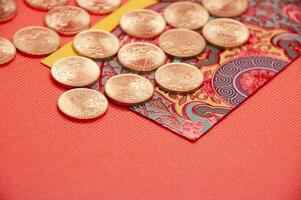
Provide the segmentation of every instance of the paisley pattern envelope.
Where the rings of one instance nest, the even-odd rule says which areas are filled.
[[[185,62],[193,65],[203,72],[205,79],[204,83],[198,90],[191,94],[185,95],[177,95],[163,91],[156,87],[154,96],[151,100],[145,103],[131,107],[130,109],[151,120],[190,140],[195,141],[208,131],[224,117],[256,91],[286,67],[301,54],[301,5],[300,1],[260,0],[249,0],[250,7],[244,15],[235,19],[244,23],[250,29],[250,40],[243,46],[238,48],[225,50],[209,45],[203,53],[194,58],[187,59],[169,58],[167,62]],[[93,86],[94,89],[101,90],[106,81],[111,77],[117,74],[130,73],[118,63],[116,57],[99,63],[102,72],[100,81]],[[121,14],[128,10],[140,7],[144,7],[161,13],[170,3],[147,0],[142,3],[134,0],[118,10],[113,17],[117,23]],[[150,40],[146,40],[136,39],[127,35],[117,25],[107,28],[99,24],[93,28],[107,29],[111,31],[121,40],[122,44],[137,41],[146,41],[154,44],[158,44],[157,38]],[[74,53],[69,43],[66,49],[60,50],[42,62],[50,66],[59,57],[64,57]],[[150,73],[140,74],[150,79],[154,84],[154,72]],[[110,23],[105,19],[103,23]]]

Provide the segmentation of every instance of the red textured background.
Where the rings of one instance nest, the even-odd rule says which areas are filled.
[[[40,63],[41,58],[30,58],[19,54],[11,64],[0,68],[0,200],[69,200],[128,199],[168,199],[245,200],[249,199],[264,200],[297,200],[301,198],[301,59],[297,60],[271,82],[198,141],[191,143],[175,135],[169,131],[124,108],[111,105],[107,114],[99,120],[88,123],[82,123],[70,121],[59,113],[56,106],[57,98],[64,90],[51,81],[49,69]],[[29,9],[21,0],[18,0],[18,16],[11,22],[0,25],[0,35],[11,39],[15,31],[24,26],[31,25],[42,25],[45,13]],[[100,17],[93,16],[93,22],[99,21]],[[63,38],[64,43],[72,38]]]

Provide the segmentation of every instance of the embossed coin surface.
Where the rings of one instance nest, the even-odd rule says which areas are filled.
[[[247,27],[245,25],[238,21],[231,19],[221,18],[219,19],[213,20],[209,22],[204,26],[203,30],[203,34],[206,39],[211,43],[218,46],[227,48],[231,48],[239,46],[245,43],[249,38],[249,31]]]
[[[16,53],[16,49],[12,43],[8,40],[2,37],[0,37],[0,65],[5,64],[11,61],[15,58]]]
[[[71,56],[69,57],[63,58],[59,60],[52,66],[51,70],[51,74],[54,79],[60,83],[66,86],[73,87],[81,87],[88,86],[97,81],[100,75],[100,70],[98,65],[93,60],[86,58],[78,56]]]
[[[91,119],[96,118],[101,116],[107,111],[108,107],[108,102],[105,96],[99,92],[91,89],[83,88],[76,88],[78,89],[73,89],[66,92],[61,95],[58,100],[58,106],[61,111],[68,116],[78,119]]]
[[[150,10],[144,9],[137,9],[128,12],[124,14],[121,18],[120,23],[121,28],[127,33],[135,37],[142,38],[152,38],[158,35],[163,32],[166,26],[166,23],[163,17],[158,13]]]
[[[38,26],[31,26],[23,28],[16,32],[13,38],[13,42],[17,49],[25,53],[32,55],[46,55],[51,53],[57,50],[60,45],[60,38],[58,34],[50,29],[44,27]]]
[[[121,105],[128,106],[135,104],[141,103],[151,98],[154,92],[154,88],[151,82],[147,79],[141,76],[133,74],[120,74],[122,75],[118,75],[114,76],[107,81],[105,85],[105,92],[109,98],[110,98],[116,103]]]
[[[53,8],[58,6],[62,6],[66,4],[69,1],[67,0],[25,0],[26,3],[33,8],[35,8],[41,10],[49,10]]]
[[[200,87],[203,82],[204,78],[204,77],[200,70],[193,66],[188,64],[182,63],[170,63],[161,67],[156,71],[155,75],[155,79],[160,88],[167,91],[171,92],[180,93],[188,93],[193,91],[199,87]]]
[[[105,14],[109,13],[113,11],[120,6],[121,2],[121,0],[77,0],[77,4],[84,9],[94,14]]]
[[[73,46],[76,51],[81,55],[94,59],[102,59],[110,57],[116,54],[118,51],[120,47],[120,43],[117,37],[114,35],[108,32],[99,30],[88,30],[80,33],[76,36],[73,42]]]
[[[118,59],[122,65],[131,70],[138,71],[144,71],[142,72],[150,71],[154,70],[161,66],[165,63],[166,57],[165,53],[158,47],[150,43],[142,42],[133,42],[135,43],[130,43],[126,45],[121,48],[118,54]]]
[[[164,17],[168,24],[172,26],[172,27],[183,28],[191,29],[193,30],[198,29],[202,27],[206,24],[209,19],[209,15],[207,10],[199,4],[191,2],[178,2],[172,4],[165,9],[164,13]]]
[[[244,13],[248,7],[248,0],[203,0],[202,3],[203,5],[212,15],[220,17],[235,17],[240,15]]]
[[[16,15],[16,11],[17,9],[16,4],[14,0],[0,0],[0,23],[3,22],[9,21],[11,19]]]
[[[90,25],[90,15],[84,10],[78,7],[72,6],[61,6],[51,9],[47,14],[45,20],[47,26],[52,29],[59,33],[67,35],[74,34],[75,34],[83,30],[88,28]]]
[[[190,57],[195,56],[199,54],[204,50],[206,46],[206,42],[202,36],[198,33],[190,30],[184,29],[172,29],[163,33],[159,38],[159,46],[168,54],[177,57]]]

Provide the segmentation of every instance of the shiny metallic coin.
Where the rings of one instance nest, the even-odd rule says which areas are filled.
[[[231,48],[239,46],[245,43],[249,38],[249,31],[247,27],[245,25],[238,21],[231,19],[221,18],[219,19],[213,20],[209,22],[204,26],[203,30],[203,34],[207,41],[217,46],[223,47],[226,48]]]
[[[114,76],[107,81],[105,85],[105,91],[106,95],[116,103],[121,105],[128,106],[144,102],[150,99],[152,96],[154,92],[154,88],[151,82],[147,79],[141,76],[133,74],[120,74],[122,75],[118,75]]]
[[[156,71],[155,75],[155,79],[160,88],[169,92],[182,93],[187,93],[192,92],[201,86],[203,82],[204,78],[204,77],[201,71],[195,67],[191,65],[183,63],[170,63],[161,67]]]
[[[91,13],[96,14],[108,14],[108,13],[112,12],[120,6],[121,2],[121,0],[76,0],[78,5]]]
[[[59,6],[63,6],[63,5],[67,4],[68,0],[25,0],[26,3],[33,8],[41,10],[49,10],[55,7]]]
[[[164,13],[164,17],[168,24],[173,27],[180,28],[185,28],[195,30],[195,29],[199,29],[205,25],[209,19],[209,14],[205,8],[200,5],[196,3],[190,2],[178,2],[172,4],[165,9]]]
[[[128,12],[124,14],[121,18],[120,23],[121,28],[128,34],[135,37],[142,38],[152,38],[157,36],[165,30],[166,24],[166,23],[163,17],[158,13],[150,10],[144,9],[137,9]]]
[[[0,37],[0,65],[6,64],[13,60],[15,57],[16,53],[16,49],[14,45],[8,40],[2,37]]]
[[[70,35],[75,34],[83,30],[88,28],[90,25],[90,15],[84,10],[78,7],[72,6],[61,6],[51,9],[47,14],[45,20],[47,26],[52,29],[59,33],[67,35]]]
[[[244,13],[248,7],[248,0],[203,0],[202,3],[205,8],[213,15],[219,17],[235,17],[240,15]]]
[[[142,42],[133,42],[135,43],[130,43],[126,45],[121,48],[118,54],[118,59],[121,64],[130,70],[139,71],[145,72],[154,70],[161,66],[165,63],[166,57],[165,53],[158,47],[150,43]]]
[[[108,32],[99,30],[88,30],[80,33],[76,36],[73,42],[73,46],[77,53],[81,54],[80,55],[88,57],[94,59],[101,59],[108,58],[116,54],[118,51],[120,47],[120,42],[116,36]]]
[[[92,60],[84,57],[76,56],[69,56],[71,57],[66,57],[59,60],[52,66],[51,70],[51,74],[54,79],[58,82],[65,86],[72,87],[83,87],[88,86],[97,81],[100,75],[100,70],[98,65]]]
[[[0,23],[5,22],[10,20],[16,15],[16,11],[17,9],[16,4],[14,0],[0,0]]]
[[[184,29],[172,29],[163,33],[159,38],[159,44],[160,48],[168,54],[177,57],[190,57],[195,56],[199,54],[204,50],[206,46],[206,42],[202,36],[198,33],[190,30]]]
[[[76,88],[78,89],[73,89],[66,92],[61,95],[58,100],[58,108],[65,114],[70,117],[78,119],[93,119],[101,116],[106,113],[106,112],[108,108],[108,102],[105,96],[99,92],[91,89],[83,88]]]
[[[44,27],[38,26],[31,26],[23,28],[16,32],[13,38],[13,42],[17,49],[25,53],[32,55],[46,55],[51,53],[58,49],[60,45],[60,38],[58,34],[50,29]]]

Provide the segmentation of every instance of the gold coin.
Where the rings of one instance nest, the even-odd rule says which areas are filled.
[[[84,10],[78,7],[72,6],[60,6],[52,9],[47,13],[45,20],[46,25],[50,28],[61,34],[70,35],[75,34],[83,30],[88,28],[90,25],[90,15]]]
[[[134,37],[143,38],[152,38],[157,36],[162,33],[165,29],[166,25],[166,23],[163,17],[158,13],[150,10],[144,9],[137,9],[125,13],[121,18],[120,23],[121,28],[128,34]]]
[[[160,86],[159,87],[166,91],[170,92],[181,93],[188,93],[193,91],[200,87],[203,83],[204,77],[201,71],[195,67],[189,64],[181,63],[170,63],[161,67],[156,71],[155,76],[156,83]]]
[[[63,113],[70,117],[78,119],[93,119],[101,116],[106,113],[106,112],[108,108],[108,102],[105,96],[99,92],[91,89],[83,88],[76,88],[78,89],[73,89],[66,92],[61,95],[58,100],[58,107],[62,113]]]
[[[33,8],[41,10],[49,10],[55,7],[59,6],[63,6],[63,5],[67,4],[68,0],[25,0],[26,3]]]
[[[116,9],[120,6],[121,2],[121,0],[76,0],[77,4],[84,9],[94,14],[107,14],[114,11]]]
[[[13,38],[13,42],[17,49],[27,54],[34,55],[46,55],[51,53],[58,49],[60,45],[60,38],[58,34],[50,29],[44,27],[38,26],[31,26],[23,28],[16,32]]]
[[[200,5],[196,3],[190,2],[178,2],[172,4],[165,9],[164,13],[164,17],[168,24],[173,27],[180,28],[185,28],[195,30],[195,29],[199,29],[205,25],[209,19],[209,14],[205,8]]]
[[[125,106],[129,106],[147,101],[151,98],[154,92],[154,88],[151,82],[147,79],[141,76],[133,74],[120,74],[122,75],[118,75],[111,77],[113,78],[108,79],[105,85],[105,91],[106,95],[116,103]]]
[[[203,0],[202,3],[203,5],[210,13],[211,14],[218,17],[234,17],[238,16],[242,14],[247,10],[248,6],[248,0]]]
[[[97,81],[100,75],[100,70],[98,65],[92,60],[84,57],[76,56],[69,56],[71,57],[66,57],[59,60],[52,66],[51,70],[51,74],[54,79],[61,84],[65,86],[72,87],[83,87],[88,86],[92,84],[96,81]]]
[[[14,17],[15,17],[17,9],[16,4],[14,0],[0,0],[0,23],[9,21],[10,20]]]
[[[16,49],[14,45],[8,40],[2,37],[0,37],[0,65],[3,65],[8,63],[14,59],[16,55]]]
[[[166,57],[165,53],[158,47],[150,43],[142,42],[133,42],[135,43],[130,43],[126,45],[121,48],[118,54],[118,59],[121,64],[130,70],[139,71],[145,72],[154,70],[161,66],[165,63]]]
[[[116,36],[111,33],[105,31],[97,30],[88,30],[80,33],[76,36],[73,42],[73,46],[76,52],[83,56],[85,56],[94,59],[102,59],[111,57],[117,53],[120,47],[120,42]]]
[[[209,22],[204,26],[203,30],[203,34],[207,41],[217,46],[227,48],[231,48],[239,46],[243,44],[248,41],[249,37],[249,31],[247,27],[245,25],[238,21],[232,19],[220,18],[221,19],[216,19]]]
[[[160,48],[168,54],[177,57],[190,57],[195,56],[201,53],[202,53],[206,46],[206,42],[202,36],[198,33],[190,30],[184,29],[172,29],[163,33],[159,38],[159,44]]]

